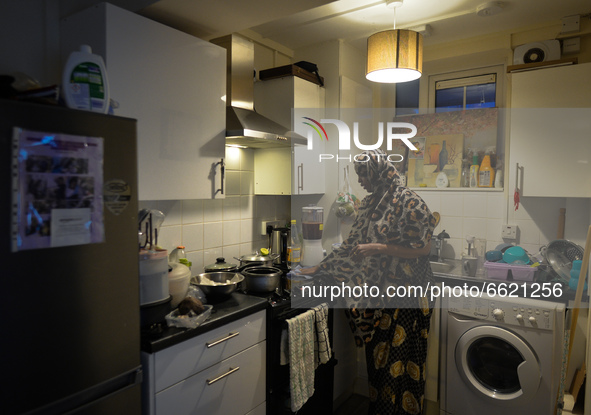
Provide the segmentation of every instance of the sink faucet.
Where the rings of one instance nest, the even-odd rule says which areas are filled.
[[[438,263],[439,262],[443,262],[443,258],[441,257],[441,253],[443,248],[444,242],[445,239],[449,239],[450,235],[444,230],[438,234],[435,238],[435,246],[437,254],[436,254]]]

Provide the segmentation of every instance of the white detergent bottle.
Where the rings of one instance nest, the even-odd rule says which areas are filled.
[[[93,54],[90,46],[86,45],[81,45],[80,50],[72,52],[69,57],[64,68],[63,74],[62,85],[63,93],[66,104],[69,108],[79,109],[103,113],[108,113],[110,99],[108,78],[104,62],[101,56]]]

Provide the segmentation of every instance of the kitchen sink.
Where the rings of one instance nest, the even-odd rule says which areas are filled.
[[[452,271],[455,267],[455,263],[448,262],[430,261],[431,268],[433,273],[448,273]]]

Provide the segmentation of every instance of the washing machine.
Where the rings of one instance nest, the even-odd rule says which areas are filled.
[[[440,381],[440,415],[447,415],[537,415],[554,414],[561,374],[564,345],[566,311],[564,304],[527,298],[514,298],[464,295],[457,297],[452,296],[442,299],[441,320]]]

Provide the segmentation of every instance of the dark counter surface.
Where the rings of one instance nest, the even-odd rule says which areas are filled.
[[[267,308],[268,302],[266,299],[235,292],[228,298],[220,302],[212,303],[213,307],[212,312],[206,321],[199,326],[193,329],[188,329],[172,327],[167,327],[166,322],[160,325],[161,330],[157,329],[147,330],[142,331],[141,342],[141,351],[149,353],[154,353],[189,339],[226,324]]]

